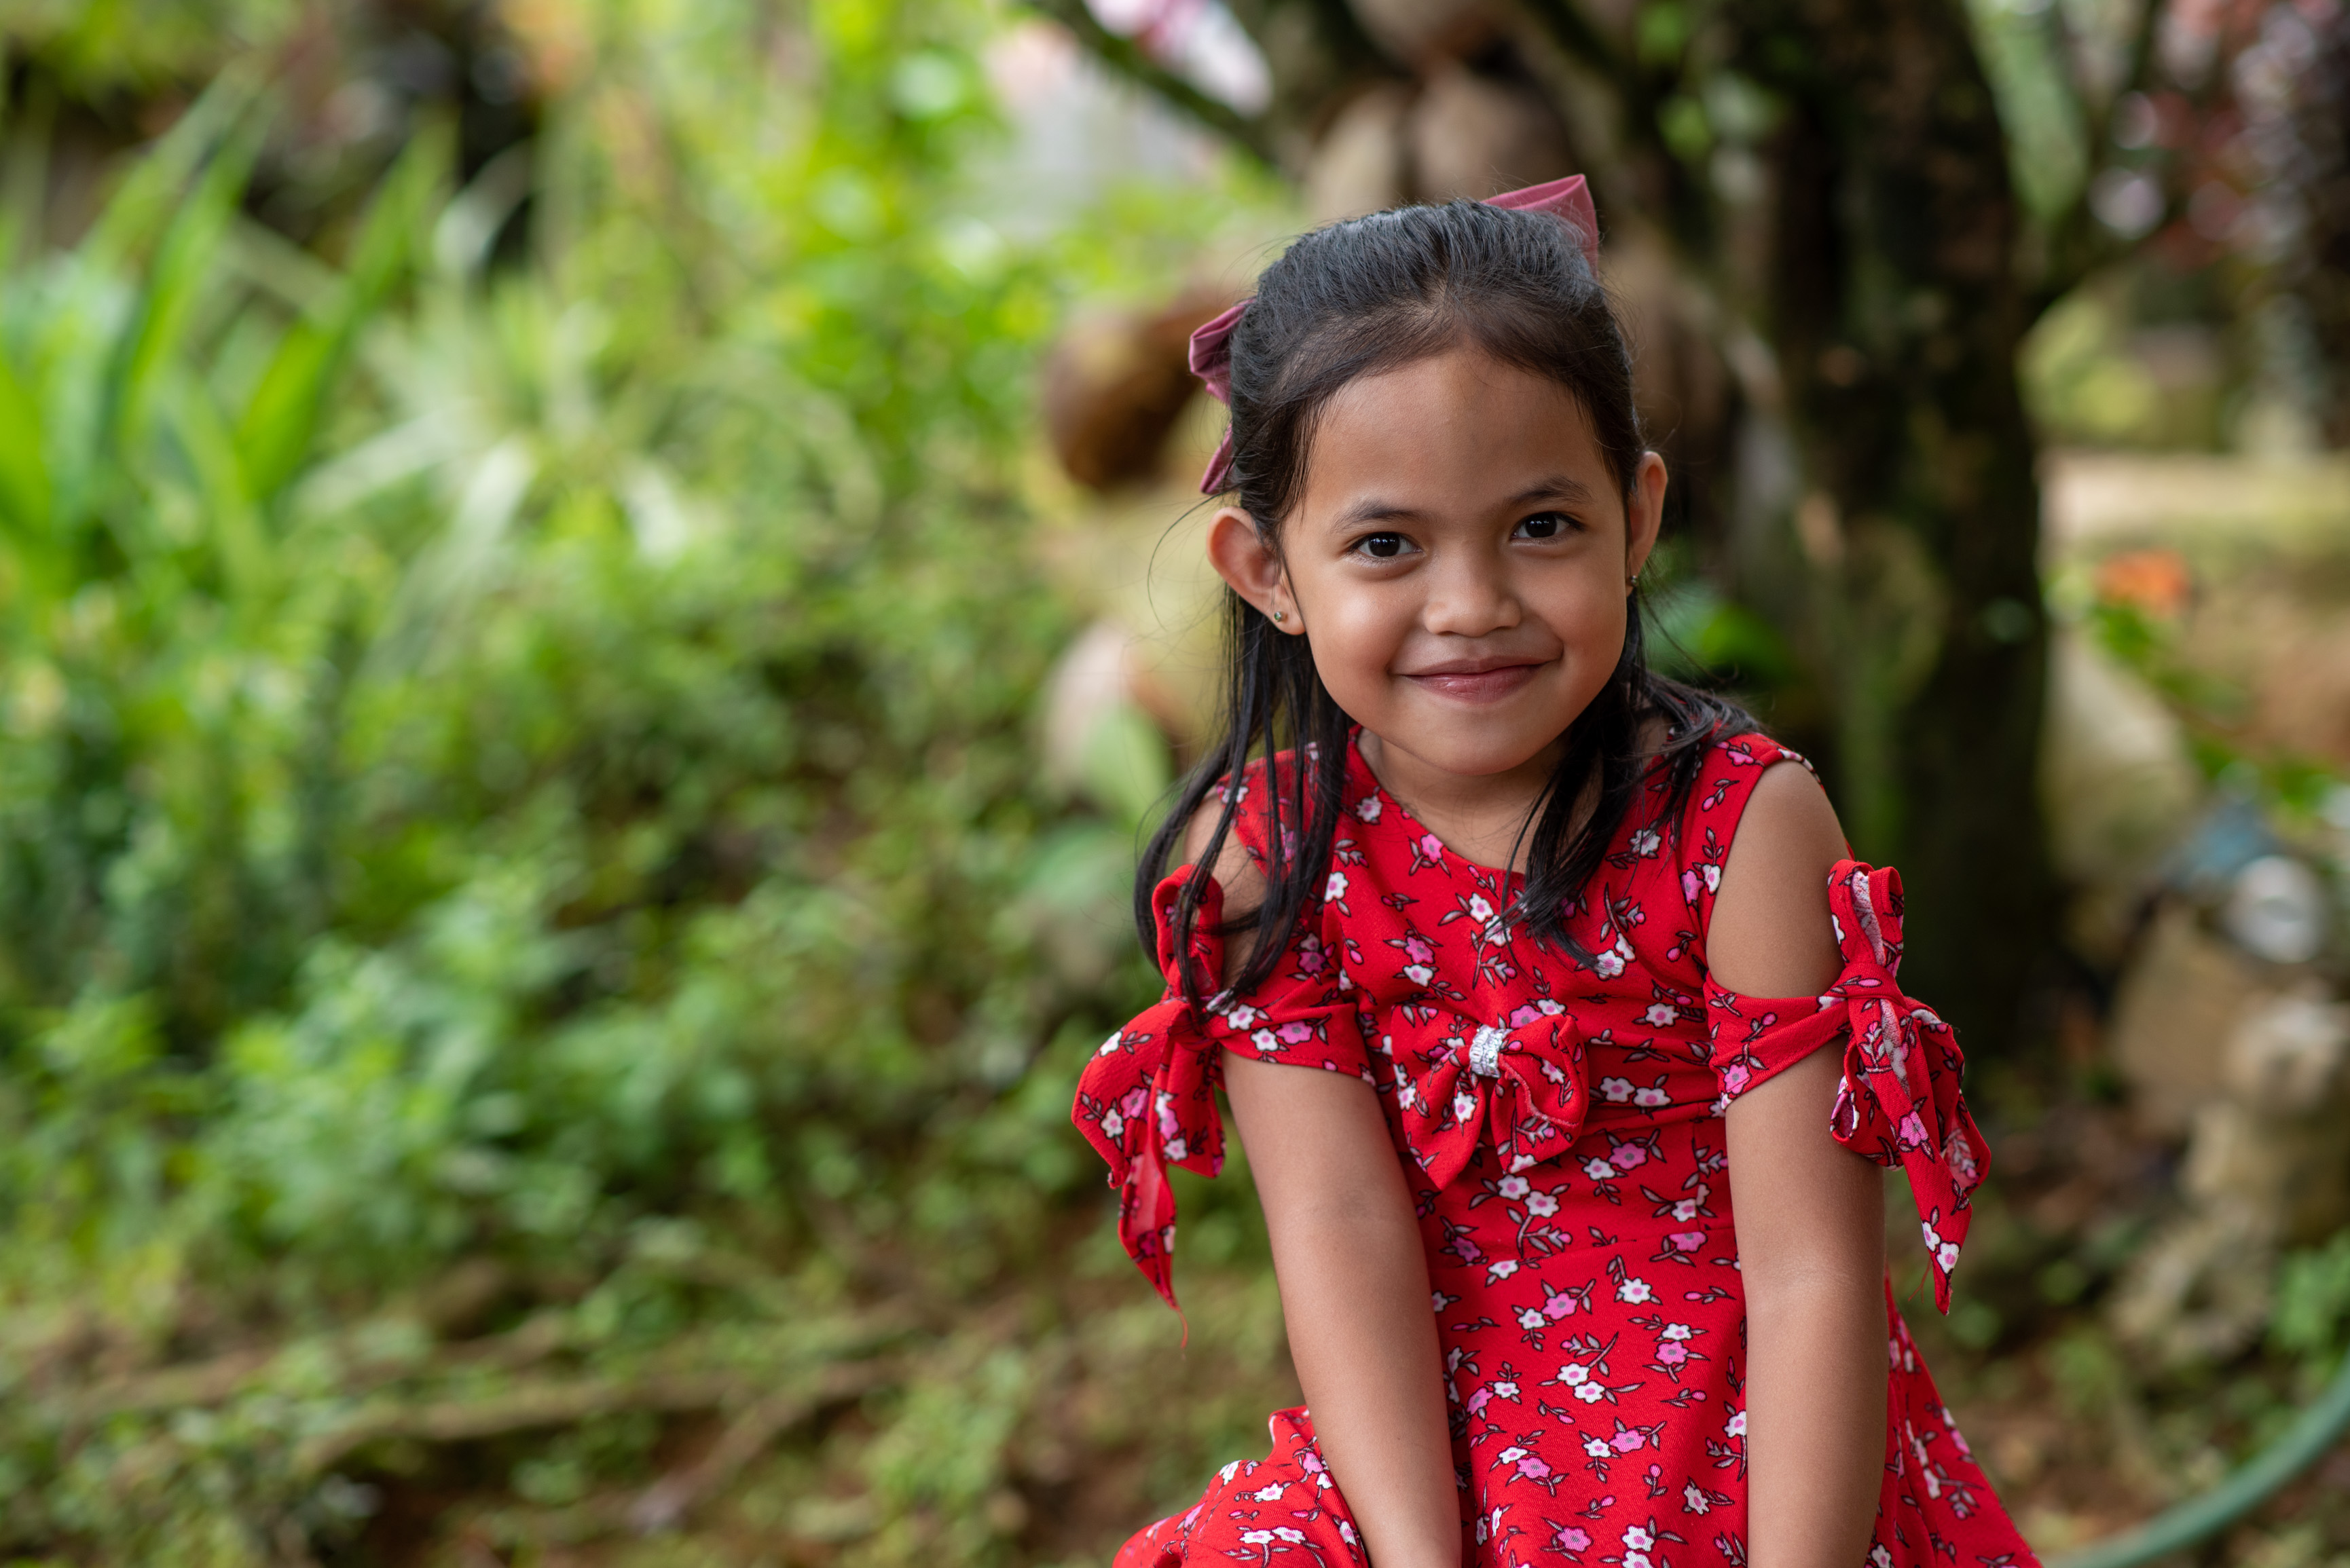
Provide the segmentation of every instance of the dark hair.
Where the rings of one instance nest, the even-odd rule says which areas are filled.
[[[1316,423],[1332,397],[1350,381],[1467,346],[1565,387],[1582,404],[1618,490],[1628,498],[1646,447],[1632,394],[1630,357],[1621,327],[1569,222],[1555,216],[1461,201],[1391,210],[1309,233],[1267,269],[1230,340],[1232,458],[1227,488],[1271,540],[1303,488]],[[1256,948],[1231,989],[1252,990],[1269,976],[1326,876],[1342,796],[1351,721],[1322,686],[1306,639],[1279,633],[1263,614],[1228,589],[1224,609],[1229,649],[1222,732],[1181,786],[1173,808],[1147,846],[1136,890],[1136,921],[1147,950],[1155,947],[1150,890],[1204,802],[1263,755],[1267,894],[1256,909],[1226,919],[1224,932],[1254,929]],[[1668,817],[1684,807],[1708,744],[1755,726],[1735,704],[1652,674],[1644,661],[1641,618],[1635,604],[1611,680],[1568,729],[1560,763],[1530,815],[1524,888],[1509,919],[1589,962],[1565,926],[1569,907],[1601,864],[1655,757],[1639,747],[1643,722],[1663,718]],[[1191,877],[1174,909],[1175,952],[1189,952],[1205,878]],[[1242,792],[1231,789],[1198,865],[1213,867],[1232,829]],[[1185,963],[1179,983],[1193,1009],[1202,1006],[1199,980]],[[1281,770],[1272,761],[1280,749],[1294,749],[1297,765]]]

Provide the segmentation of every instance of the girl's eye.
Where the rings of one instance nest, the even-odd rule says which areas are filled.
[[[1556,538],[1572,527],[1572,521],[1560,513],[1554,512],[1535,514],[1521,521],[1514,531],[1514,537],[1545,540]]]
[[[1384,560],[1396,558],[1405,553],[1409,544],[1401,535],[1390,533],[1375,533],[1358,540],[1356,548],[1371,557]]]

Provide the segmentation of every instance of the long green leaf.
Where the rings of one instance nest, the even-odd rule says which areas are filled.
[[[258,126],[248,126],[221,149],[208,163],[194,190],[164,233],[126,336],[109,394],[118,438],[127,449],[135,445],[170,365],[181,347],[193,309],[209,277],[223,238],[243,197],[259,146]]]
[[[51,520],[51,490],[46,458],[42,449],[44,425],[39,407],[16,377],[4,352],[0,352],[0,520],[23,545],[44,549],[49,545]]]
[[[189,181],[224,136],[246,117],[260,93],[260,78],[253,67],[238,62],[222,72],[173,125],[134,161],[80,246],[81,259],[100,270],[118,270],[169,221]]]
[[[451,145],[446,134],[432,130],[415,138],[374,197],[355,244],[340,297],[324,317],[307,318],[291,326],[258,383],[238,424],[237,445],[250,493],[264,504],[279,493],[313,460],[320,411],[357,337],[412,260],[413,237],[426,230],[425,214],[450,160]]]

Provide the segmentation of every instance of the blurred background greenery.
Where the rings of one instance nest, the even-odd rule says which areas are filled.
[[[2350,26],[2331,5],[2031,0],[1853,5],[910,0],[4,0],[0,45],[0,1562],[177,1564],[1090,1563],[1261,1438],[1294,1390],[1245,1172],[1184,1193],[1188,1342],[1117,1252],[1098,1171],[1066,1116],[1087,1050],[1156,990],[1124,922],[1136,838],[1203,722],[1207,586],[1187,546],[1191,482],[1217,426],[1180,371],[1182,337],[1311,221],[1590,170],[1678,511],[1651,608],[1678,670],[1733,687],[1821,760],[1860,848],[1903,863],[1922,915],[1917,986],[1965,1023],[2002,1168],[1952,1318],[1925,1328],[1960,1412],[2040,1545],[2092,1537],[2208,1480],[2279,1425],[2340,1354],[2350,1308],[2341,900],[2350,766],[2350,384],[2344,379]],[[2214,1559],[2292,1568],[2350,1552],[2350,1475],[2333,1470],[2210,1549]]]

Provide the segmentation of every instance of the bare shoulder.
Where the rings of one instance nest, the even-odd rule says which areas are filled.
[[[1210,871],[1222,891],[1224,918],[1228,924],[1261,908],[1270,887],[1263,871],[1242,841],[1235,825],[1218,852]],[[1197,866],[1206,852],[1224,805],[1212,796],[1195,811],[1185,829],[1185,863]],[[1246,968],[1256,944],[1253,931],[1232,930],[1226,935],[1222,980],[1230,981]]]
[[[1223,891],[1227,913],[1250,911],[1263,901],[1268,884],[1263,871],[1243,843],[1235,823],[1234,830],[1228,833],[1210,871]],[[1206,852],[1224,807],[1221,801],[1211,797],[1195,811],[1187,826],[1183,846],[1186,864],[1197,865]]]
[[[1838,819],[1818,782],[1806,768],[1791,762],[1770,766],[1749,797],[1730,851],[1706,935],[1708,964],[1718,984],[1743,994],[1770,997],[1814,994],[1833,981],[1839,966],[1827,901],[1827,878],[1846,850]]]

